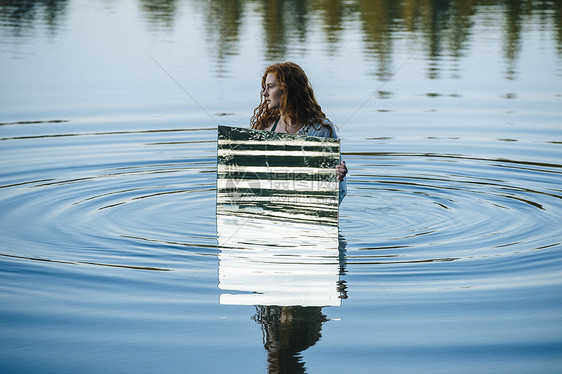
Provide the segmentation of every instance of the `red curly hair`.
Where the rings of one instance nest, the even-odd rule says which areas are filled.
[[[274,64],[266,68],[265,72],[262,79],[262,92],[259,105],[255,108],[254,113],[250,120],[250,128],[262,130],[268,127],[282,114],[300,127],[310,124],[316,126],[326,126],[332,128],[324,123],[328,120],[314,96],[313,90],[303,69],[297,64],[290,62]],[[283,93],[280,100],[280,104],[278,108],[269,109],[264,99],[263,94],[266,78],[269,73],[273,74],[279,87]]]

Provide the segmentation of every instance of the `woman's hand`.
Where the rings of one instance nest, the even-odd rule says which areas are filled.
[[[341,182],[343,181],[345,177],[348,172],[345,161],[341,161],[339,165],[336,168],[337,179]]]

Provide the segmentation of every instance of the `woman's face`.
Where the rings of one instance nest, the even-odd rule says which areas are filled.
[[[278,85],[276,80],[274,74],[268,72],[265,82],[265,86],[263,90],[263,94],[265,101],[270,109],[278,108],[280,104],[280,100],[283,92]]]

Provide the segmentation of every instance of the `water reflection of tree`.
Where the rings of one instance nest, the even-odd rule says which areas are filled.
[[[253,1],[258,3],[257,11],[262,19],[266,61],[280,60],[300,49],[293,41],[304,42],[310,27],[310,19],[319,19],[322,23],[322,30],[326,35],[328,54],[335,54],[344,29],[343,23],[347,19],[353,19],[353,14],[358,15],[361,26],[365,52],[367,59],[373,62],[372,74],[381,80],[385,80],[392,74],[395,43],[398,38],[409,38],[416,40],[420,34],[423,47],[427,54],[428,68],[428,77],[432,79],[439,78],[444,64],[451,62],[450,70],[456,71],[461,60],[469,46],[469,41],[474,23],[473,19],[477,6],[482,5],[498,7],[502,5],[496,2],[469,0],[407,0],[400,2],[392,0],[357,0],[353,1],[333,0],[325,1],[267,0]],[[509,74],[513,74],[518,54],[521,35],[521,21],[527,14],[520,9],[525,0],[504,0],[507,7],[504,48]]]
[[[337,53],[337,48],[341,38],[341,34],[343,30],[344,18],[349,12],[350,7],[345,5],[341,0],[316,0],[312,2],[312,11],[318,14],[321,21],[323,31],[326,35],[327,46],[328,50],[327,51],[329,55],[333,55]]]
[[[265,57],[268,62],[282,60],[288,53],[288,46],[291,41],[298,41],[302,42],[306,41],[310,9],[308,1],[294,0],[268,0],[264,1],[256,1],[257,11],[260,15],[262,20],[263,34],[265,49],[264,53]]]
[[[521,39],[523,15],[526,11],[524,9],[525,4],[520,1],[508,1],[504,4],[506,8],[505,13],[505,22],[503,51],[507,66],[505,77],[510,80],[514,79],[516,74],[516,64],[521,48]]]
[[[475,11],[473,5],[474,1],[455,0],[454,3],[455,3],[450,23],[453,26],[450,32],[449,43],[451,54],[454,60],[455,65],[452,69],[457,72],[460,59],[464,56],[469,44],[469,38],[471,34],[472,18]]]
[[[403,19],[406,30],[410,33],[415,34],[419,32],[423,37],[423,45],[427,54],[428,68],[428,78],[433,79],[439,78],[443,67],[444,60],[451,61],[453,65],[449,68],[456,72],[460,60],[468,46],[468,42],[473,23],[471,17],[474,13],[473,1],[453,0],[419,1],[407,0],[403,6]]]
[[[232,57],[239,53],[241,24],[244,17],[244,0],[213,0],[215,1],[202,2],[198,4],[203,12],[205,19],[207,35],[207,40],[211,49],[215,52],[215,61],[217,64],[217,73],[221,76],[227,71],[226,66]]]
[[[3,23],[2,27],[6,27],[11,31],[14,36],[22,36],[27,30],[32,30],[38,21],[45,23],[50,34],[54,35],[59,27],[60,21],[64,15],[68,6],[68,0],[49,0],[45,1],[23,0],[0,0],[0,15],[2,19],[9,19],[10,23]]]
[[[202,2],[191,0],[191,6],[198,12],[202,12],[206,23],[207,39],[218,64],[217,70],[221,74],[228,70],[227,66],[232,57],[240,53],[240,38],[242,26],[248,17],[258,17],[261,21],[265,63],[281,60],[299,53],[308,53],[306,43],[315,25],[319,24],[325,37],[328,55],[336,55],[347,23],[359,21],[367,60],[372,62],[372,74],[381,79],[386,79],[393,70],[393,58],[398,39],[406,38],[416,43],[421,40],[423,49],[427,55],[429,78],[438,78],[447,63],[453,62],[452,70],[456,70],[468,47],[476,17],[482,14],[492,13],[493,21],[504,21],[502,50],[506,65],[505,78],[513,80],[522,47],[523,26],[539,13],[542,22],[552,33],[560,55],[562,55],[562,1],[552,0],[303,0],[217,0]],[[55,34],[68,7],[69,0],[0,0],[0,16],[9,22],[3,22],[2,27],[14,36],[24,36],[36,28],[38,23],[43,23],[51,34]],[[153,29],[172,29],[179,14],[179,8],[185,6],[185,2],[176,0],[138,0],[142,12]]]
[[[555,1],[553,7],[554,7],[554,11],[552,16],[555,30],[555,38],[557,42],[558,52],[562,58],[562,1]]]
[[[366,52],[376,60],[377,66],[375,74],[381,80],[385,80],[389,78],[392,73],[391,68],[393,45],[394,40],[392,35],[396,25],[395,21],[400,18],[400,3],[392,0],[361,0],[359,3],[359,9],[363,31],[363,36],[366,47]]]
[[[173,28],[178,6],[177,4],[177,0],[140,0],[141,8],[146,14],[151,25],[156,29],[169,29]]]

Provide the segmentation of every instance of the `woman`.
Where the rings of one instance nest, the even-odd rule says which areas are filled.
[[[262,81],[261,102],[255,110],[250,122],[252,129],[322,137],[337,138],[334,127],[322,111],[314,96],[313,90],[303,69],[295,63],[287,62],[272,65],[266,68]],[[344,160],[340,164],[336,168],[336,174],[340,184],[340,203],[346,194],[346,184],[344,179],[348,171]]]

